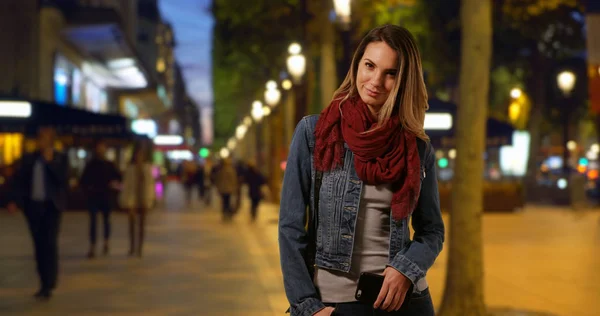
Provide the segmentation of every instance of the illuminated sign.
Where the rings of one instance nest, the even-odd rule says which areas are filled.
[[[157,135],[154,139],[154,144],[157,145],[179,145],[183,144],[184,140],[182,136],[178,135]]]
[[[136,119],[138,120],[133,120],[132,123],[131,128],[133,132],[139,135],[146,135],[151,138],[157,137],[156,136],[158,131],[156,123],[152,120],[146,119]]]
[[[0,117],[6,117],[25,118],[30,117],[32,112],[32,107],[29,102],[19,101],[0,101]]]
[[[426,113],[425,117],[424,126],[424,130],[449,130],[453,127],[452,120],[452,115],[448,113]]]

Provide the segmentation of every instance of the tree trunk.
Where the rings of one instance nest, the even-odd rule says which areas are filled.
[[[320,53],[320,97],[321,109],[326,108],[329,104],[332,98],[333,94],[337,87],[337,78],[335,52],[335,27],[329,19],[328,13],[329,15],[330,10],[321,10],[322,12],[319,18],[321,22],[322,30],[320,37],[321,41]],[[332,3],[330,1],[326,3]]]
[[[466,315],[475,316],[486,315],[486,310],[484,300],[482,234],[481,221],[483,202],[483,182],[484,162],[483,155],[485,148],[492,38],[491,0],[463,0],[461,4],[461,24],[462,34],[460,80],[460,101],[458,109],[457,136],[456,140],[457,150],[456,166],[452,192],[452,209],[450,217],[449,250],[446,284],[440,315],[445,316],[461,316]]]
[[[545,83],[546,77],[545,72],[545,57],[537,53],[532,60],[533,69],[530,88],[532,92],[532,106],[530,112],[529,126],[530,140],[530,156],[527,162],[527,169],[524,181],[524,199],[531,201],[537,199],[536,195],[537,179],[536,181],[538,167],[537,163],[541,144],[541,127],[544,119],[543,108],[546,102],[546,97]]]

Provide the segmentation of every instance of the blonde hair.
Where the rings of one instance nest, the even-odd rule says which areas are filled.
[[[385,125],[391,117],[397,106],[401,125],[419,138],[427,141],[429,138],[426,134],[424,128],[425,113],[428,108],[428,96],[424,81],[420,54],[413,36],[406,28],[393,25],[384,25],[371,30],[362,40],[354,54],[350,69],[341,85],[334,93],[333,100],[339,100],[344,101],[358,94],[356,79],[358,68],[367,46],[373,42],[384,42],[397,52],[398,60],[398,65],[396,79],[393,88],[378,114],[378,123],[373,130]]]

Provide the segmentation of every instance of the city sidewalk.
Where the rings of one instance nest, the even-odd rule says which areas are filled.
[[[37,286],[31,243],[22,214],[12,216],[0,211],[0,315],[283,315],[288,306],[283,289],[277,245],[277,205],[262,204],[258,222],[250,224],[248,206],[246,202],[232,224],[222,224],[217,201],[212,208],[201,207],[202,203],[196,201],[190,209],[184,205],[181,187],[173,182],[168,188],[165,206],[150,213],[148,221],[146,246],[143,259],[127,257],[127,220],[123,213],[113,215],[113,235],[111,256],[86,260],[88,218],[85,212],[64,213],[60,239],[61,271],[59,286],[52,300],[48,302],[37,302],[31,297]],[[543,312],[547,315],[598,315],[600,307],[600,224],[598,212],[574,213],[559,209],[543,208],[529,208],[524,212],[513,214],[485,214],[484,219],[486,299],[489,306]],[[435,305],[440,306],[447,254],[445,250],[429,273],[428,278]]]

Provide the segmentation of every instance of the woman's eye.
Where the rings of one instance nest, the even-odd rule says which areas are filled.
[[[366,62],[365,65],[367,68],[373,68],[374,66],[372,63]]]

